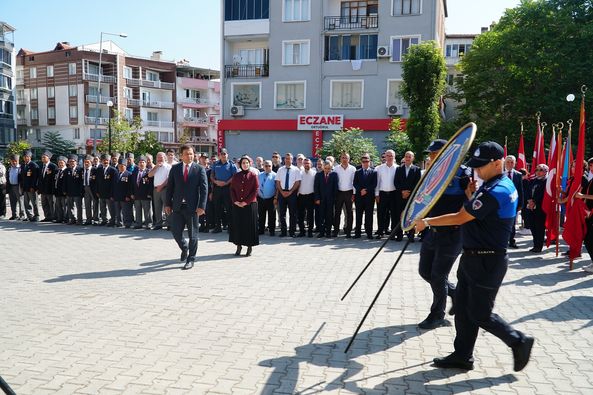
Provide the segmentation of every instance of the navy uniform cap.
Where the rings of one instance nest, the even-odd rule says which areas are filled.
[[[132,153],[128,153],[126,157],[129,159],[134,159],[134,154]]]
[[[118,165],[127,165],[126,160],[122,157],[121,156],[118,160]]]
[[[66,162],[67,160],[68,159],[64,156],[59,156],[58,159],[58,161],[61,161]]]
[[[441,139],[435,139],[437,140],[433,140],[429,146],[425,151],[425,153],[429,153],[438,151],[442,149],[447,143],[447,140]]]
[[[107,154],[103,153],[105,154],[101,154],[100,159],[103,160],[110,160],[110,156],[111,155]]]
[[[72,154],[67,157],[69,158],[67,159],[76,161],[78,160],[78,156],[76,154]]]
[[[93,156],[91,155],[86,155],[84,159],[85,160],[91,161],[93,160]]]
[[[504,157],[504,150],[500,144],[492,141],[488,141],[482,143],[477,147],[469,161],[465,163],[469,167],[474,168],[478,168],[484,166],[493,161],[501,159]]]
[[[14,160],[18,161],[19,159],[19,155],[15,154],[11,154],[9,157],[10,160]]]
[[[30,150],[25,150],[23,154],[23,156],[30,157],[32,157],[32,151]]]
[[[42,156],[47,156],[50,160],[52,156],[52,153],[51,152],[46,150],[46,151],[43,152]]]
[[[142,155],[140,157],[139,155],[138,161],[145,161],[147,160],[146,156]]]

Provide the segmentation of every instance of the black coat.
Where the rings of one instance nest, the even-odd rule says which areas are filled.
[[[325,172],[319,172],[315,175],[314,184],[314,200],[327,200],[334,201],[337,194],[338,188],[338,175],[333,172],[329,173],[327,183],[325,180]]]
[[[198,208],[205,209],[206,207],[208,195],[208,186],[205,169],[200,165],[196,163],[192,163],[188,173],[188,181],[184,182],[183,171],[184,162],[180,162],[172,166],[168,178],[167,187],[166,206],[171,207],[175,211],[180,210],[183,199],[187,205],[190,212],[196,211]]]
[[[117,173],[113,179],[113,200],[121,202],[126,201],[131,199],[132,191],[132,183],[133,185],[131,174],[126,170],[122,173]]]
[[[83,182],[83,168],[79,166],[74,167],[66,169],[65,173],[66,183],[65,181],[66,189],[66,195],[69,197],[82,197],[84,193]]]
[[[105,168],[101,165],[96,168],[95,173],[95,184],[96,196],[103,199],[109,199],[113,197],[113,190],[114,180],[117,176],[118,172],[114,167],[110,166]]]
[[[363,188],[367,190],[367,196],[371,196],[374,200],[375,191],[377,184],[377,173],[371,168],[367,169],[367,173],[366,177],[364,176],[363,169],[361,168],[356,171],[354,176],[353,185],[356,191],[356,198],[361,198],[360,192]]]
[[[94,196],[96,196],[96,183],[97,185],[96,179],[96,175],[97,169],[91,166],[92,167],[88,170],[90,171],[89,178],[89,185]],[[84,179],[87,169],[83,167],[82,178],[83,176],[83,189],[85,180]]]
[[[517,191],[518,195],[518,204],[517,209],[519,210],[523,204],[524,198],[523,178],[521,173],[513,169],[511,175],[511,179]],[[506,169],[503,174],[507,176],[508,178],[508,172]]]
[[[152,198],[153,187],[154,189],[153,182],[154,178],[148,177],[149,170],[145,169],[142,173],[140,182],[138,184],[138,176],[140,171],[139,167],[136,167],[131,176],[132,182],[132,194],[135,200],[148,200]]]
[[[531,199],[534,200],[536,207],[534,211],[538,212],[542,211],[542,205],[546,187],[546,179],[539,179],[535,178],[535,179],[530,180],[526,197],[527,200]]]
[[[62,170],[61,170],[57,168],[56,169],[54,173],[54,186],[53,190],[54,196],[58,197],[62,197],[66,196],[66,175],[67,167]]]
[[[38,191],[42,194],[53,194],[54,190],[55,180],[55,175],[57,168],[55,164],[51,162],[47,164],[47,168],[44,177],[43,172],[43,167],[40,168],[40,173],[38,181]]]
[[[21,186],[24,192],[29,192],[32,187],[36,192],[38,188],[39,170],[39,166],[35,162],[31,161],[27,164],[23,164],[21,167],[22,181]]]
[[[405,165],[397,167],[395,172],[394,183],[395,189],[398,191],[408,190],[412,192],[420,180],[421,176],[421,171],[419,167],[415,165],[411,165],[407,177],[405,170]],[[401,196],[401,193],[398,194]]]

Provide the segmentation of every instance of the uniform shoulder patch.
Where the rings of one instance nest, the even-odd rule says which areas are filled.
[[[478,210],[483,207],[483,202],[481,200],[475,199],[472,203],[472,209],[477,211]]]

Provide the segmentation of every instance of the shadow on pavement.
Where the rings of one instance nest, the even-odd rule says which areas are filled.
[[[573,320],[591,320],[582,326],[579,330],[590,327],[593,327],[593,296],[573,296],[566,300],[551,308],[525,316],[510,323],[512,325],[532,320],[543,319],[552,322],[561,322]]]
[[[566,268],[560,271],[552,273],[546,273],[529,275],[513,281],[503,283],[504,286],[511,285],[523,286],[538,285],[548,287],[555,286],[562,282],[575,280],[584,277],[584,273],[577,271],[569,271],[567,266]]]

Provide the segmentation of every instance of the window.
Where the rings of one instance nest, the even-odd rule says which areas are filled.
[[[238,62],[241,65],[247,65],[264,64],[264,48],[258,48],[256,49],[240,49],[238,55],[234,56],[234,61]]]
[[[224,2],[225,10],[224,8],[225,21],[261,19],[269,19],[269,6],[270,0],[225,0]]]
[[[12,78],[3,74],[0,74],[0,88],[6,89],[8,90],[12,90]]]
[[[98,75],[99,73],[99,68],[98,64],[94,64],[90,63],[88,65],[88,72],[89,74]]]
[[[398,109],[398,111],[403,117],[407,117],[409,114],[409,108],[406,102],[401,98],[400,92],[402,80],[388,80],[387,97],[387,107],[395,105]]]
[[[24,100],[25,98],[24,89],[17,89],[16,92],[16,96],[17,100]]]
[[[30,70],[30,78],[35,79],[33,78],[37,78],[37,71],[36,67],[31,67]]]
[[[36,88],[31,88],[30,90],[31,96],[31,100],[37,100],[38,98],[38,89]]]
[[[52,65],[48,66],[47,67],[47,77],[50,78],[54,77],[54,66]]]
[[[410,46],[419,44],[420,40],[420,36],[413,36],[409,37],[391,37],[392,42],[391,49],[391,62],[398,62],[402,61],[404,56],[408,51]]]
[[[283,41],[283,58],[282,65],[306,65],[310,63],[309,58],[309,52],[310,44],[309,40],[305,40],[301,41]]]
[[[449,86],[453,86],[454,84],[454,77],[456,77],[452,74],[448,74],[447,77],[447,83]]]
[[[133,110],[129,108],[124,108],[124,115],[125,119],[129,120],[133,120]]]
[[[147,71],[146,74],[146,79],[150,81],[159,81],[159,74],[155,72],[149,71]]]
[[[8,51],[4,49],[0,49],[0,62],[2,62],[6,64],[11,65],[11,52]]]
[[[71,105],[69,108],[69,117],[72,118],[76,118],[78,117],[77,106],[75,105]]]
[[[232,105],[237,106],[243,106],[247,108],[261,108],[261,83],[234,83],[231,87],[231,95],[233,99]]]
[[[78,92],[77,85],[69,85],[68,87],[69,97],[76,97]]]
[[[65,53],[65,57],[70,57],[71,55],[71,51],[66,51]]]
[[[127,99],[132,99],[133,97],[133,92],[131,88],[126,88],[128,87],[124,88],[124,97]]]
[[[158,113],[156,112],[147,112],[147,120],[150,121],[158,121]]]
[[[80,128],[74,128],[74,139],[80,139]]]
[[[101,109],[94,107],[89,107],[88,111],[89,115],[89,117],[98,117],[100,118],[102,114],[101,113]]]
[[[363,80],[333,80],[330,85],[330,108],[363,108]]]
[[[130,67],[124,67],[124,78],[131,79],[132,79],[132,68]]]
[[[17,108],[17,120],[24,120],[26,116],[25,115],[25,109],[23,108]]]
[[[456,58],[464,56],[464,55],[470,51],[472,45],[470,44],[448,44],[446,45],[445,56],[447,57]]]
[[[366,1],[342,1],[340,5],[340,15],[341,17],[340,24],[345,24],[350,25],[355,24],[359,25],[362,23],[368,25],[367,20],[367,16],[372,16],[376,17],[378,14],[378,0],[368,0]]]
[[[393,16],[408,15],[416,15],[421,13],[421,0],[393,0],[393,7],[392,14]]]
[[[51,106],[49,107],[48,108],[48,119],[55,119],[55,107]]]
[[[185,96],[186,98],[199,99],[200,97],[200,91],[196,90],[185,89]]]
[[[294,82],[275,82],[275,109],[305,109],[305,90],[306,92],[305,81],[296,81]]]
[[[16,76],[17,80],[22,80],[24,77],[24,70],[20,69],[18,70],[16,70]]]
[[[69,63],[68,66],[68,74],[71,75],[75,75],[76,73],[76,63]]]
[[[310,0],[283,0],[283,21],[287,22],[300,21],[310,21]]]
[[[55,96],[55,87],[51,86],[48,86],[47,89],[47,97],[50,98],[54,98]]]
[[[101,129],[92,129],[90,130],[91,138],[94,139],[103,139],[103,130]]]
[[[39,116],[38,118],[38,110],[35,106],[35,108],[31,108],[31,119],[34,120],[38,120]]]
[[[325,36],[325,50],[324,61],[339,60],[376,59],[377,53],[377,42],[378,36],[375,34],[371,35],[352,35],[330,36]]]
[[[41,129],[37,129],[35,130],[36,132],[36,139],[37,141],[41,141]]]

